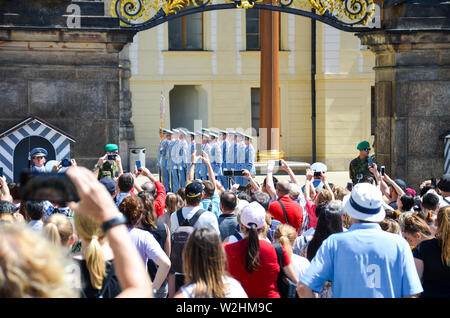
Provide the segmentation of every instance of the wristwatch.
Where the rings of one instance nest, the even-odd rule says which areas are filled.
[[[106,233],[109,229],[118,225],[125,224],[127,223],[127,220],[125,216],[121,213],[119,216],[111,219],[102,223],[102,227],[103,233],[107,234]]]

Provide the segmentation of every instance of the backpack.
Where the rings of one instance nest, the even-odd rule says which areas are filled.
[[[176,229],[171,236],[171,252],[170,256],[171,266],[171,270],[177,273],[183,273],[183,268],[182,255],[184,247],[188,239],[190,234],[194,231],[194,225],[198,220],[201,215],[206,211],[203,209],[199,209],[189,220],[184,218],[182,214],[182,209],[179,209],[176,213],[178,220],[179,225]]]
[[[157,222],[157,227],[155,228],[150,228],[146,229],[147,231],[151,233],[158,242],[162,249],[164,250],[164,246],[166,241],[166,229],[165,224],[161,222]],[[156,264],[150,259],[149,258],[147,265],[147,270],[152,280],[153,281],[156,275],[156,273],[158,268]]]

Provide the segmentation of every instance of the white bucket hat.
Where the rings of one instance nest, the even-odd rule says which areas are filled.
[[[366,183],[357,183],[354,187],[348,199],[345,203],[344,208],[345,212],[351,217],[358,220],[373,222],[381,222],[385,217],[385,211],[382,206],[382,194],[380,190],[372,184]]]
[[[257,229],[258,229],[262,228],[265,224],[265,218],[266,212],[264,208],[257,202],[251,202],[251,203],[244,207],[240,216],[240,221],[245,227],[250,229],[252,223],[255,224]]]

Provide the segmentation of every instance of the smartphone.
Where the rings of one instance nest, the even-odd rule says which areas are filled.
[[[136,161],[136,167],[138,171],[141,167],[141,161],[137,160],[139,161]]]
[[[369,166],[372,167],[373,167],[373,161],[371,157],[368,158]]]
[[[347,182],[347,184],[346,188],[348,191],[352,191],[353,187],[353,182]]]
[[[107,156],[107,160],[115,161],[117,156],[117,154],[108,154]]]
[[[61,162],[61,166],[64,167],[68,167],[72,165],[71,161],[70,160],[66,158],[65,160],[64,158]]]
[[[80,200],[75,186],[70,178],[64,173],[39,173],[25,171],[21,173],[20,177],[19,198],[22,200],[41,201],[46,200],[57,203],[61,205],[66,205],[69,201],[77,202]]]
[[[233,174],[235,176],[243,176],[243,174],[242,170],[235,170]]]
[[[223,171],[223,175],[226,176],[231,176],[233,175],[233,171],[232,170],[224,169]]]
[[[384,176],[385,174],[385,166],[381,166],[381,176]]]
[[[3,167],[0,167],[0,177],[3,177]]]
[[[321,171],[315,171],[314,173],[314,177],[320,177],[321,175]]]
[[[202,154],[202,145],[198,143],[196,145],[196,156],[201,156]]]

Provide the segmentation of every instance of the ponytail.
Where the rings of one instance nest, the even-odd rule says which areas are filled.
[[[61,239],[57,226],[53,223],[48,223],[44,226],[43,231],[44,234],[54,245],[59,246],[61,245]]]
[[[101,289],[103,284],[103,280],[106,274],[106,264],[104,256],[97,236],[94,235],[84,251],[84,255],[86,260],[86,264],[89,272],[91,285],[96,289],[99,290]]]
[[[292,246],[294,243],[297,236],[297,233],[295,228],[290,225],[286,224],[280,224],[276,229],[274,233],[274,239],[280,243],[285,249],[290,259],[292,256]]]
[[[291,244],[288,238],[289,237],[283,236],[282,235],[279,239],[279,243],[284,247],[290,259],[292,256],[292,249]]]
[[[259,238],[257,229],[256,224],[252,223],[250,225],[250,229],[248,229],[248,244],[245,265],[247,272],[250,273],[254,272],[259,265],[260,258],[259,254],[260,248]]]
[[[440,241],[442,246],[441,259],[443,264],[450,267],[450,206],[441,208],[438,212],[437,218],[438,224],[438,228],[436,236]]]

